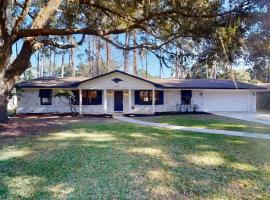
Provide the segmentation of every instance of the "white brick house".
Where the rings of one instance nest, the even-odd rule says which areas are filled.
[[[177,111],[177,105],[182,104],[188,104],[197,105],[200,111],[208,112],[217,111],[235,111],[256,112],[256,91],[263,89],[263,88],[253,85],[230,80],[196,79],[148,79],[137,77],[121,71],[116,70],[111,72],[91,78],[83,78],[79,77],[69,78],[40,78],[21,82],[16,86],[22,89],[22,96],[18,100],[18,113],[66,113],[70,112],[68,105],[60,101],[59,97],[54,97],[54,93],[56,89],[72,90],[76,98],[76,110],[81,114],[111,114],[118,112],[129,114],[152,114],[158,112],[172,112]]]

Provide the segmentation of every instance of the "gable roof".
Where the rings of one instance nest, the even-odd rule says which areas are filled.
[[[237,81],[218,79],[155,79],[157,78],[150,79],[138,77],[119,70],[115,70],[110,72],[90,78],[88,77],[70,77],[64,78],[50,77],[46,77],[38,78],[31,80],[27,81],[23,81],[17,84],[16,83],[16,87],[25,88],[76,88],[82,83],[112,74],[117,72],[151,84],[158,88],[177,89],[265,89],[265,88],[258,86],[252,84],[244,83]]]

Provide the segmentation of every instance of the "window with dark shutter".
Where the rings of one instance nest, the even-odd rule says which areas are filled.
[[[139,90],[135,91],[135,104],[138,105],[151,105],[152,103],[152,91],[150,90]]]
[[[102,90],[82,90],[82,105],[102,105]]]
[[[52,105],[52,90],[50,89],[41,89],[39,90],[40,104],[43,105]]]
[[[182,90],[181,93],[181,104],[188,105],[190,105],[191,104],[192,92],[191,90]]]
[[[140,105],[140,92],[141,91],[137,90],[135,92],[135,105]]]
[[[155,105],[163,105],[164,103],[164,91],[158,90],[156,90],[155,93]]]

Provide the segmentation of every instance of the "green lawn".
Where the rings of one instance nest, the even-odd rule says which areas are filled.
[[[185,126],[203,128],[216,129],[225,130],[238,131],[249,132],[262,133],[266,133],[270,134],[270,126],[264,125],[257,123],[249,122],[241,120],[224,117],[215,115],[205,114],[189,114],[185,115],[167,115],[163,116],[145,117],[140,117],[137,119],[142,120],[170,124],[174,125]]]
[[[105,124],[77,123],[54,132],[42,135],[32,136],[0,143],[0,199],[270,199],[270,141],[250,139],[175,131],[162,130],[120,123]]]

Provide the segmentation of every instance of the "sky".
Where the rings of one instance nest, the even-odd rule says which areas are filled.
[[[81,63],[85,63],[87,62],[86,57],[85,49],[89,48],[88,47],[88,37],[86,37],[84,43],[80,46],[76,48],[74,48],[74,54],[75,52],[74,61],[75,65],[77,66]],[[155,55],[150,52],[149,51],[147,58],[148,73],[153,76],[159,76],[160,66],[159,60],[157,59]],[[116,61],[120,67],[121,66],[120,70],[123,70],[123,51],[119,50],[115,49],[117,48],[112,47],[112,59]],[[146,66],[146,62],[145,58],[141,59],[139,55],[137,55],[137,61],[138,69],[144,69],[145,71]],[[32,70],[36,74],[37,64],[36,54],[33,54],[31,58]],[[165,78],[171,77],[171,70],[163,66],[163,73],[160,75]],[[56,56],[56,65],[60,66],[61,64],[62,55],[60,54]],[[132,50],[129,54],[130,60],[129,59],[130,67],[130,73],[132,73],[132,62],[133,64]],[[22,40],[18,41],[17,46],[18,52],[20,52],[21,46],[23,41]],[[13,54],[12,58],[14,59],[16,55],[16,45],[14,45],[13,48]],[[81,36],[75,36],[75,38],[78,42],[81,38]],[[68,60],[68,52],[65,57],[65,61],[67,64]],[[81,54],[85,55],[85,57],[82,58],[77,56]],[[102,52],[102,56],[105,58],[104,52]]]

